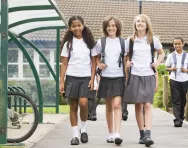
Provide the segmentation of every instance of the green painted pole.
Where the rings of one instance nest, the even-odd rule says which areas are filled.
[[[7,142],[7,59],[8,41],[8,7],[7,0],[3,0],[1,1],[0,2],[0,144],[6,144]]]
[[[56,43],[56,113],[59,113],[59,70],[60,56],[59,57],[60,53],[59,55],[60,51],[60,29],[57,29],[57,33],[56,36],[57,34]]]

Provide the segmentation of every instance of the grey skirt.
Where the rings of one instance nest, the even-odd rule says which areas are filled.
[[[153,103],[153,98],[155,90],[156,84],[156,80],[155,75],[147,76],[139,76],[133,75],[131,74],[130,80],[128,85],[125,86],[125,89],[123,98],[126,102],[133,103],[145,103],[150,102],[148,103]]]
[[[65,82],[65,97],[69,100],[67,100],[70,105],[70,100],[73,99],[78,99],[83,97],[86,98],[94,99],[96,94],[96,91],[89,91],[90,88],[88,86],[89,82],[91,78],[92,77],[78,77],[68,76],[67,74]]]
[[[123,94],[125,86],[124,79],[123,77],[112,78],[106,77],[102,77],[102,75],[100,81],[99,86],[98,93],[97,97],[100,98],[112,97],[119,96],[123,97]]]

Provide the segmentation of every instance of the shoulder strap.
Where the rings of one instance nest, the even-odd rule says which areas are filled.
[[[172,52],[172,56],[174,61],[174,65],[176,68],[177,62],[177,60],[175,52]],[[176,78],[176,70],[175,72],[175,80]]]
[[[154,56],[155,50],[153,41],[150,43],[151,51],[152,63],[154,63]],[[152,67],[154,73],[156,73],[156,71],[154,67]]]
[[[125,46],[125,42],[123,38],[119,37],[120,44],[121,48],[121,52],[118,59],[119,67],[121,67],[121,63],[125,62],[124,61],[123,58],[124,60]]]
[[[183,51],[182,61],[181,62],[183,68],[184,64],[184,63],[187,53]]]
[[[134,40],[133,42],[131,38],[130,37],[129,46],[129,60],[131,61],[132,60],[133,52]]]
[[[106,37],[102,37],[101,40],[101,49],[102,47],[101,54],[101,63],[105,63],[105,51],[106,41]]]
[[[67,42],[68,55],[68,61],[69,61],[71,54],[70,55],[71,51],[73,51],[72,41],[73,42],[72,40]]]

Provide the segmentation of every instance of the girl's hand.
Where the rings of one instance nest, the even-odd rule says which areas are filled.
[[[101,63],[97,66],[100,67],[98,68],[102,70],[107,67],[107,65],[103,63]]]
[[[156,70],[159,65],[159,63],[157,62],[154,63],[153,64],[152,62],[151,67],[154,67]]]
[[[177,71],[177,68],[176,67],[172,67],[171,70],[172,71]]]
[[[128,67],[128,68],[132,66],[133,64],[133,62],[131,61],[127,61],[126,63],[126,67]]]
[[[156,86],[155,91],[156,93],[158,90],[158,86]]]
[[[181,72],[186,73],[188,72],[188,70],[183,68],[181,68]]]
[[[60,85],[60,89],[59,90],[62,95],[64,92],[64,82],[61,82]]]
[[[93,91],[94,89],[94,81],[90,80],[89,83],[88,87],[90,88],[89,91]]]

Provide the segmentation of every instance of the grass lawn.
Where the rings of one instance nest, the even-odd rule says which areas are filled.
[[[70,107],[69,109],[69,105],[59,105],[59,113],[69,113]],[[54,107],[43,107],[43,112],[46,113],[56,113],[56,108]],[[27,107],[27,112],[30,113],[32,112],[32,109],[29,107]]]

